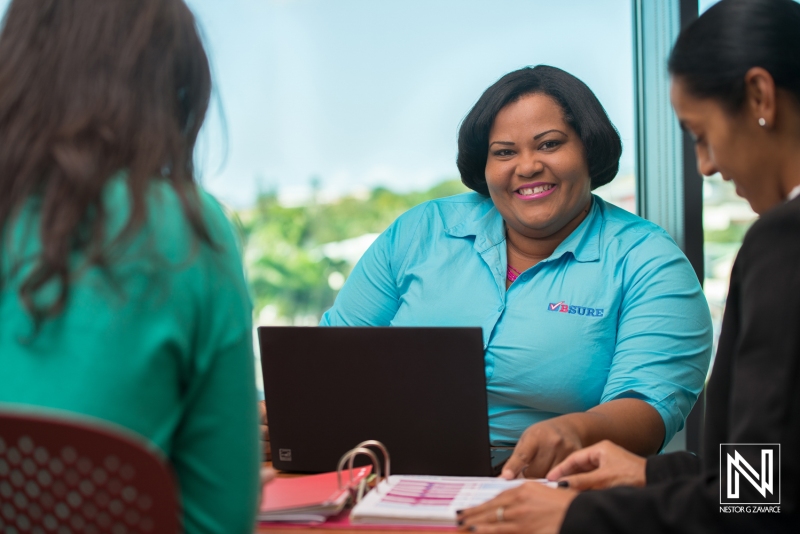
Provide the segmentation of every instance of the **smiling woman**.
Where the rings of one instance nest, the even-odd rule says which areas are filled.
[[[489,154],[486,166],[486,183],[497,208],[504,216],[510,248],[522,256],[528,242],[536,244],[549,237],[554,241],[561,241],[583,221],[591,204],[591,193],[588,167],[580,139],[564,119],[560,106],[550,96],[531,93],[502,109],[497,115],[490,133]],[[539,251],[532,250],[527,255],[535,255]]]
[[[591,190],[614,179],[622,149],[619,136],[591,90],[577,78],[555,67],[538,66],[509,73],[488,89],[465,118],[459,133],[458,165],[464,183],[476,192],[423,203],[400,217],[370,248],[350,275],[331,310],[324,315],[321,325],[479,326],[483,328],[491,438],[494,445],[517,445],[503,475],[539,477],[571,452],[606,438],[639,453],[655,453],[680,429],[703,384],[709,362],[711,339],[710,315],[694,271],[665,231],[592,195]]]
[[[508,244],[507,270],[511,275],[508,282],[513,282],[518,274],[548,257],[563,240],[574,231],[587,215],[591,206],[591,190],[609,183],[617,173],[622,146],[618,133],[608,119],[602,106],[589,88],[575,77],[557,68],[539,66],[509,73],[487,90],[465,120],[460,132],[458,164],[465,184],[479,192],[489,194],[505,222]]]

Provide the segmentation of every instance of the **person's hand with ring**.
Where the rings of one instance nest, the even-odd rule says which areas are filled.
[[[534,533],[553,534],[558,533],[567,511],[573,499],[577,496],[577,492],[567,489],[553,489],[536,482],[530,482],[504,492],[490,501],[476,507],[464,510],[458,514],[458,524],[461,529],[480,533],[495,534]]]

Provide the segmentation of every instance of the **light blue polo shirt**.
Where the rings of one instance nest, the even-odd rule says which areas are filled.
[[[528,426],[562,414],[585,411],[601,403],[620,398],[639,398],[653,405],[665,420],[666,444],[681,427],[704,384],[712,349],[712,326],[708,306],[691,265],[663,228],[594,197],[589,215],[548,258],[528,269],[506,290],[506,242],[503,220],[490,199],[475,192],[423,203],[402,215],[379,237],[355,267],[331,309],[323,315],[321,326],[480,326],[483,330],[491,441],[495,445],[513,445]]]

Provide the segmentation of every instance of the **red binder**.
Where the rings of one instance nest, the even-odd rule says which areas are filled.
[[[352,482],[347,471],[343,473],[342,480],[344,488],[340,488],[336,472],[292,478],[278,478],[264,486],[261,504],[258,517],[260,521],[318,523],[338,514],[343,510],[349,495],[349,487],[353,487],[372,472],[372,465],[354,469]]]
[[[429,526],[425,527],[404,525],[383,525],[351,524],[349,516],[351,510],[344,510],[338,514],[329,518],[323,522],[285,522],[259,521],[259,527],[269,529],[273,528],[282,530],[295,529],[306,529],[310,527],[317,529],[342,530],[372,530],[391,531],[398,530],[406,532],[409,531],[424,531],[428,532],[433,531],[450,532],[457,531],[457,527],[435,527]]]

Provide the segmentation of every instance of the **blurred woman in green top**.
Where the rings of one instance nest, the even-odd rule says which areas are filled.
[[[66,417],[82,417],[118,425],[138,433],[166,454],[179,481],[185,532],[252,532],[258,485],[258,435],[252,349],[251,310],[234,233],[218,204],[195,185],[192,161],[195,142],[206,113],[211,91],[209,66],[190,11],[182,0],[13,0],[0,32],[0,370],[0,410],[54,410]]]

